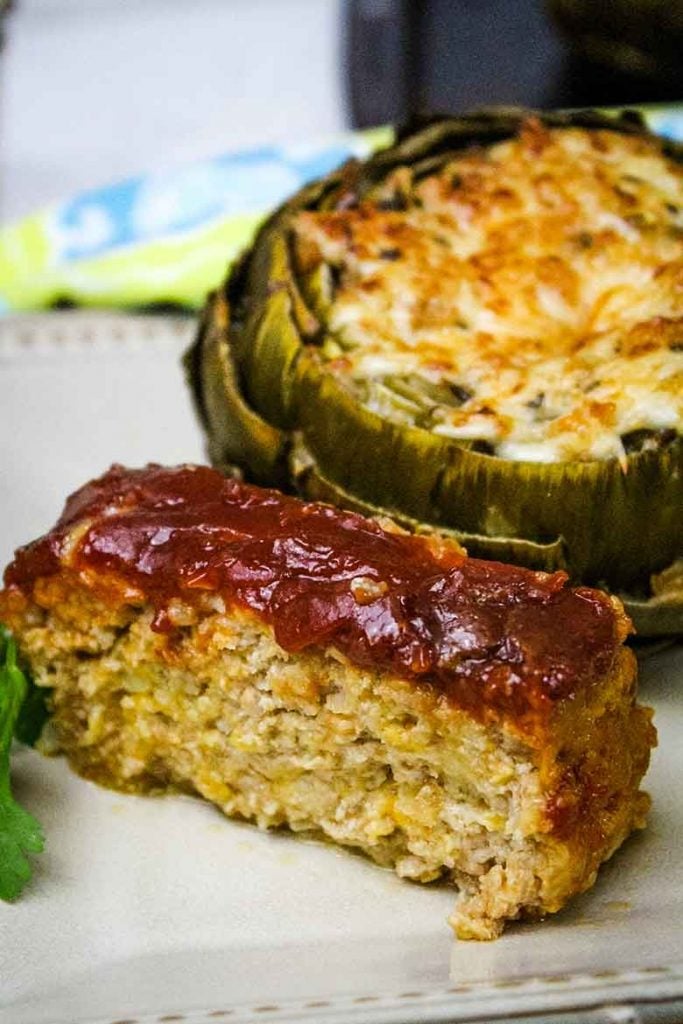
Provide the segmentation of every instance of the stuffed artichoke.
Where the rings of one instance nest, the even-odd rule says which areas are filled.
[[[410,528],[452,534],[474,555],[546,570],[564,568],[573,580],[603,586],[624,598],[641,636],[683,632],[683,150],[648,133],[636,115],[489,113],[434,120],[399,133],[395,144],[362,163],[352,162],[301,190],[269,218],[208,307],[186,365],[215,466],[241,470],[248,478],[372,513],[389,515]]]

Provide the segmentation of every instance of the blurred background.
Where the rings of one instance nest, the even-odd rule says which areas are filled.
[[[97,184],[234,149],[266,143],[309,139],[355,127],[401,120],[420,110],[458,110],[489,103],[515,103],[542,107],[680,100],[683,95],[683,0],[65,0],[1,0],[3,45],[0,59],[2,138],[2,219],[13,220],[48,202]]]

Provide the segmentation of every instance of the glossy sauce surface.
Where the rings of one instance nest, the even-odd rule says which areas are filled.
[[[434,688],[458,706],[480,714],[489,712],[519,719],[543,717],[558,702],[589,686],[608,669],[618,646],[616,616],[609,599],[597,590],[568,587],[564,573],[548,575],[497,563],[465,558],[455,546],[389,531],[358,515],[243,484],[204,467],[126,469],[118,466],[72,495],[52,532],[19,550],[5,574],[5,584],[30,594],[35,581],[70,567],[90,586],[97,576],[124,580],[138,592],[130,603],[151,602],[155,610],[154,628],[161,632],[173,630],[165,611],[173,597],[188,600],[203,592],[220,593],[227,601],[250,609],[272,626],[278,643],[290,652],[312,645],[335,647],[356,665],[394,672]]]

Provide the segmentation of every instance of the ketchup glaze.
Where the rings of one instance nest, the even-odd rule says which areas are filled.
[[[225,477],[210,468],[189,465],[171,468],[152,465],[136,471],[117,466],[71,495],[56,526],[42,538],[18,550],[5,575],[5,584],[30,596],[35,582],[69,568],[88,586],[95,574],[122,579],[140,594],[131,604],[150,602],[156,611],[152,628],[163,633],[173,628],[165,612],[174,597],[188,601],[201,592],[220,593],[228,603],[248,608],[272,626],[276,640],[287,652],[331,644],[357,666],[389,671],[435,689],[445,699],[480,716],[490,712],[520,719],[547,715],[558,701],[571,699],[608,670],[619,644],[617,616],[609,598],[598,590],[569,587],[565,573],[546,574],[495,562],[466,558],[455,545],[386,530],[375,521],[319,503],[311,503]]]

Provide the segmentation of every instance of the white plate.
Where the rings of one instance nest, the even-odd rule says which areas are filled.
[[[649,831],[632,839],[603,871],[594,890],[545,923],[512,926],[501,940],[488,944],[454,942],[445,921],[453,898],[448,889],[408,884],[358,857],[329,847],[227,821],[206,804],[186,798],[151,799],[123,797],[73,777],[62,760],[48,761],[28,749],[17,752],[15,782],[19,796],[44,823],[49,841],[29,889],[15,906],[0,905],[0,1021],[4,1024],[61,1024],[122,1022],[312,1021],[363,1024],[378,1022],[491,1021],[504,1018],[582,1022],[683,1020],[683,811],[683,649],[673,647],[644,661],[642,695],[656,706],[661,741],[647,783],[655,802]],[[53,315],[0,321],[0,562],[8,562],[13,548],[51,526],[67,492],[116,461],[132,464],[202,459],[202,442],[184,386],[179,357],[194,328],[190,321],[77,314]]]

